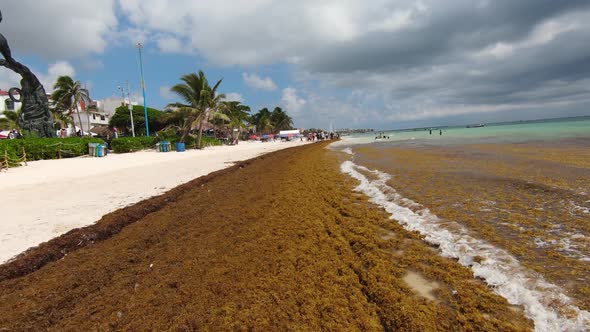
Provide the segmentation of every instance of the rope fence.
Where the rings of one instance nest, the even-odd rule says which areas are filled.
[[[8,168],[15,167],[23,166],[23,164],[27,167],[27,155],[25,147],[22,147],[22,152],[20,157],[16,157],[9,155],[8,150],[4,148],[4,152],[0,159],[0,171],[7,170]],[[58,143],[45,146],[48,147],[59,147],[55,150],[50,151],[57,154],[57,158],[50,158],[53,159],[59,159],[80,156],[84,155],[88,153],[86,150],[83,152],[69,150],[66,148],[73,146],[79,147],[79,144],[69,144],[60,142]],[[46,152],[42,147],[41,152],[43,156]]]

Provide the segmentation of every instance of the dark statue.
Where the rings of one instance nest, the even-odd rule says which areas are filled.
[[[43,86],[35,75],[31,72],[29,68],[12,58],[11,52],[5,37],[0,32],[0,52],[4,59],[0,59],[0,66],[3,66],[17,73],[22,77],[20,89],[14,87],[9,89],[9,98],[15,102],[22,102],[21,114],[18,120],[18,123],[21,129],[36,133],[40,137],[54,137],[55,133],[51,114],[49,110],[49,105],[47,96]],[[2,20],[2,16],[0,11],[0,23]],[[20,98],[16,98],[18,94]]]

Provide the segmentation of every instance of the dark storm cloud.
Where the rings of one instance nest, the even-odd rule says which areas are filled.
[[[456,116],[452,107],[461,108],[467,115],[472,109],[505,109],[511,105],[516,109],[523,106],[567,102],[579,112],[581,108],[576,103],[587,103],[590,99],[590,1],[531,1],[500,1],[478,2],[474,1],[434,2],[427,4],[429,10],[412,15],[410,24],[392,32],[385,31],[368,33],[360,37],[326,47],[310,53],[302,64],[303,68],[329,85],[382,93],[386,112],[399,112],[399,118],[412,118],[445,117],[445,108],[450,116]]]
[[[391,33],[386,31],[368,34],[359,39],[333,44],[310,53],[303,63],[307,70],[323,73],[332,72],[348,72],[356,70],[375,70],[385,67],[389,69],[404,68],[421,65],[431,65],[448,61],[467,52],[475,50],[497,42],[514,42],[525,38],[538,23],[569,12],[590,9],[590,1],[553,1],[545,0],[539,1],[529,0],[527,1],[491,1],[485,6],[478,6],[477,1],[435,1],[426,13],[417,14],[414,26]]]

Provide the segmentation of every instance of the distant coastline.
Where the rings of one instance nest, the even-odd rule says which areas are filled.
[[[484,126],[496,126],[503,125],[520,124],[535,123],[558,122],[571,121],[586,120],[590,120],[590,115],[585,115],[583,116],[565,117],[551,118],[547,118],[527,120],[522,120],[499,122],[481,122],[486,124]],[[449,128],[449,129],[456,128],[463,128],[474,123],[462,123],[464,124],[448,125],[435,125],[431,126],[415,127],[399,129],[388,129],[380,130],[378,131],[393,132],[419,131],[422,130],[435,130]]]

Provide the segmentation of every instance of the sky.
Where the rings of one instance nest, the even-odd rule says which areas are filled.
[[[394,129],[435,125],[451,125],[590,115],[590,0],[419,0],[306,0],[292,1],[270,0],[88,0],[0,0],[1,16],[0,31],[8,41],[14,57],[31,68],[38,76],[49,93],[58,75],[69,75],[89,88],[93,99],[121,96],[118,86],[129,84],[135,100],[142,103],[137,43],[142,42],[147,104],[159,109],[179,100],[168,88],[180,82],[180,75],[203,70],[211,83],[223,78],[220,90],[229,98],[250,106],[253,111],[280,106],[292,116],[297,127]],[[19,76],[0,67],[0,89],[18,86]]]

